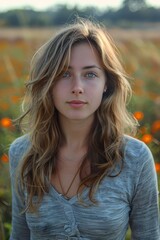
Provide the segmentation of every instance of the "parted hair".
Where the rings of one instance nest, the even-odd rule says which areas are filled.
[[[119,60],[119,55],[116,46],[104,27],[97,23],[94,23],[89,20],[78,18],[74,23],[66,26],[55,35],[36,52],[32,59],[29,79],[26,85],[26,92],[23,104],[23,112],[19,119],[19,123],[24,131],[28,134],[30,141],[30,146],[19,166],[18,177],[21,187],[27,191],[27,203],[25,211],[36,211],[44,195],[49,192],[50,182],[52,174],[56,171],[58,151],[63,142],[64,137],[58,119],[58,113],[54,106],[53,97],[53,89],[60,76],[66,71],[69,64],[72,47],[76,44],[86,42],[97,51],[99,57],[106,76],[107,90],[104,94],[100,105],[95,113],[95,117],[88,139],[88,149],[81,166],[80,173],[81,181],[77,194],[81,193],[81,189],[86,185],[89,189],[89,199],[94,203],[94,193],[99,185],[104,176],[116,177],[123,168],[123,144],[124,134],[133,134],[136,127],[136,122],[127,109],[127,104],[130,99],[132,93],[130,85],[123,68]],[[86,159],[90,160],[91,171],[90,176],[82,177]],[[117,163],[121,163],[120,171],[112,174],[111,169],[114,169]],[[35,195],[38,201],[33,201]]]

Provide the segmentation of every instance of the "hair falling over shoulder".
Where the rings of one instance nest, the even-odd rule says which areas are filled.
[[[93,128],[89,137],[88,152],[86,156],[87,159],[92,159],[91,163],[91,174],[87,177],[81,180],[80,190],[83,185],[90,186],[89,197],[91,201],[94,201],[93,196],[101,180],[117,162],[122,162],[123,154],[123,136],[127,133],[132,134],[136,128],[136,122],[128,112],[126,107],[132,93],[131,88],[124,71],[118,58],[118,52],[113,42],[107,33],[105,28],[88,20],[78,19],[75,23],[66,27],[39,49],[35,54],[32,59],[30,77],[26,85],[26,93],[23,105],[23,114],[19,119],[20,124],[30,137],[31,147],[25,156],[20,167],[20,176],[21,187],[26,189],[28,198],[26,210],[35,211],[37,203],[41,202],[43,197],[49,190],[49,181],[56,168],[56,158],[58,150],[62,142],[63,134],[60,128],[57,114],[52,97],[52,90],[56,82],[67,68],[69,63],[72,47],[76,44],[83,42],[87,42],[92,46],[96,48],[106,75],[107,86],[107,90],[104,94],[101,104],[97,111]],[[38,201],[34,205],[33,196],[37,196]],[[80,173],[82,173],[84,164],[82,164]]]

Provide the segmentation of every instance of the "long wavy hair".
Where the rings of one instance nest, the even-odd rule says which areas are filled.
[[[19,122],[24,130],[27,132],[30,140],[30,147],[25,155],[20,167],[20,179],[21,187],[27,191],[27,202],[26,211],[36,211],[37,207],[41,203],[43,196],[49,192],[51,176],[56,172],[57,160],[57,154],[63,140],[63,134],[58,121],[58,113],[54,106],[52,91],[60,76],[66,71],[70,61],[71,50],[74,45],[82,42],[86,42],[96,49],[100,59],[101,63],[106,75],[107,87],[107,91],[105,92],[100,105],[95,114],[95,119],[92,128],[88,137],[88,151],[81,166],[80,172],[81,182],[77,193],[80,193],[83,186],[88,186],[89,190],[89,198],[94,203],[94,193],[103,177],[107,175],[116,177],[120,172],[112,175],[110,169],[114,169],[115,164],[121,161],[121,170],[123,167],[123,140],[124,134],[132,134],[136,127],[136,123],[133,117],[127,110],[127,104],[132,92],[125,73],[119,60],[118,50],[104,27],[99,24],[83,19],[79,19],[74,23],[64,28],[55,36],[40,48],[35,54],[31,63],[31,67],[30,78],[26,85],[26,93],[23,106],[23,113],[19,119]],[[91,171],[89,176],[83,177],[82,173],[85,166],[86,159],[90,160]],[[36,204],[33,200],[34,195],[37,196]]]

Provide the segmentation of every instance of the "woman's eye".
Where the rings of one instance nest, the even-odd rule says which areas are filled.
[[[88,78],[94,78],[98,76],[94,73],[90,72],[91,73],[87,73],[86,76]]]
[[[63,78],[67,78],[71,76],[70,72],[64,72],[62,76]]]

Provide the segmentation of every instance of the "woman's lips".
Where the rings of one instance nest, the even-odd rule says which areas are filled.
[[[84,101],[77,100],[73,100],[68,102],[67,102],[71,107],[75,108],[79,108],[85,105],[87,103]]]

